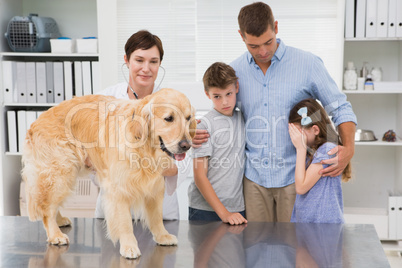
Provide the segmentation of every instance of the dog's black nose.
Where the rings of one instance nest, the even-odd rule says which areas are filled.
[[[190,144],[187,140],[183,140],[179,142],[179,146],[182,150],[186,151],[190,149],[191,145]]]

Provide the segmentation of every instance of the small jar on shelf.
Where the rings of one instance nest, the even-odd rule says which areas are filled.
[[[357,74],[356,69],[353,62],[348,62],[344,75],[344,89],[347,90],[356,90],[357,88]]]

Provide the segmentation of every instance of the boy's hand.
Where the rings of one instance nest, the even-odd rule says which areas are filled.
[[[304,132],[299,130],[293,123],[290,123],[289,126],[289,134],[292,142],[296,150],[306,150],[307,146],[306,142],[307,140],[307,138]]]
[[[193,148],[197,148],[201,147],[202,144],[208,141],[209,135],[207,130],[196,129],[196,133],[193,139],[192,140],[192,146]],[[197,119],[197,124],[201,122],[201,120]]]
[[[228,212],[227,214],[223,216],[222,221],[225,223],[229,223],[231,225],[241,225],[239,224],[247,223],[247,220],[239,213],[234,213]]]

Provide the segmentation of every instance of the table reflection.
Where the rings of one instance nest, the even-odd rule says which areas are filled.
[[[166,229],[171,233],[178,236],[179,246],[159,246],[153,241],[151,233],[138,221],[132,226],[142,255],[139,259],[130,260],[120,256],[118,242],[115,246],[105,235],[106,229],[104,221],[93,219],[74,218],[72,227],[62,228],[63,232],[69,235],[70,242],[68,246],[49,245],[46,241],[46,234],[41,222],[29,222],[26,217],[0,217],[0,267],[28,267],[32,268],[49,267],[181,267],[309,267],[389,267],[389,265],[375,231],[374,226],[368,225],[285,223],[253,222],[237,226],[231,226],[222,222],[164,221]]]

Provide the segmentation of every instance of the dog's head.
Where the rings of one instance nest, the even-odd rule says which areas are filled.
[[[195,110],[191,105],[187,97],[181,92],[171,89],[165,88],[149,96],[144,99],[147,103],[142,107],[141,114],[144,119],[148,122],[148,138],[150,138],[152,142],[152,146],[163,151],[173,158],[179,161],[184,159],[186,153],[191,147],[191,141],[195,134],[196,125],[195,114]]]

